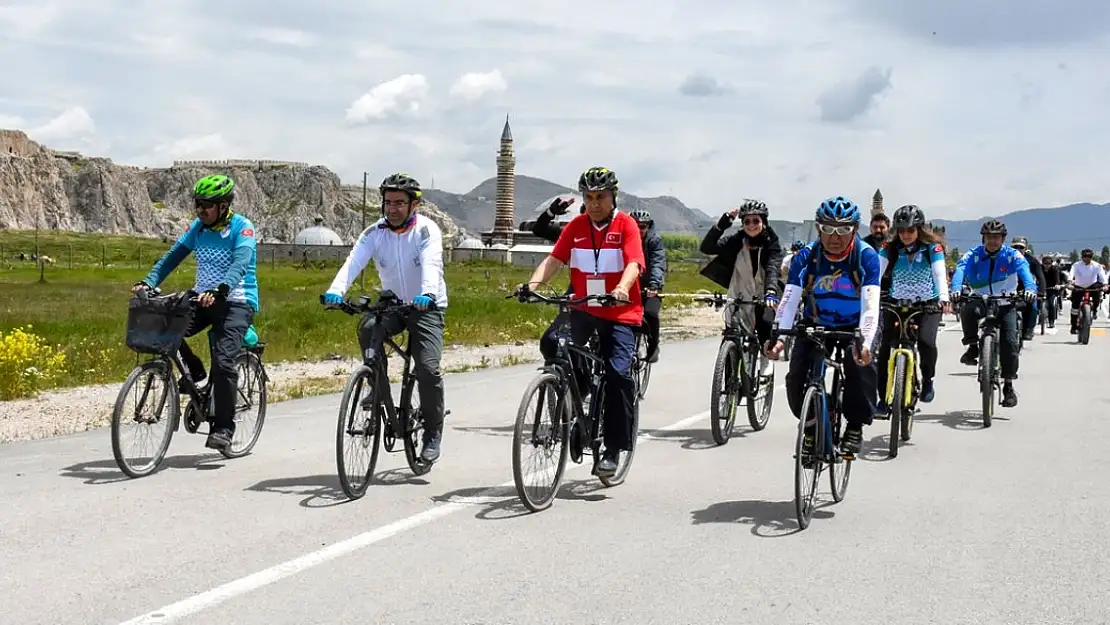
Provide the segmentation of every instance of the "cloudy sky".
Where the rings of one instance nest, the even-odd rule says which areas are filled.
[[[892,0],[785,0],[729,3],[705,0],[549,0],[383,1],[216,0],[0,0],[0,127],[18,127],[48,145],[150,167],[188,158],[272,158],[325,164],[351,184],[403,169],[446,191],[465,192],[494,173],[497,142],[506,112],[510,113],[518,156],[517,172],[573,186],[581,169],[600,163],[617,170],[624,189],[641,196],[669,194],[715,215],[744,197],[760,197],[782,218],[806,218],[825,195],[846,194],[865,205],[879,186],[890,204],[919,203],[931,217],[964,218],[1037,206],[1110,201],[1110,78],[1104,64],[1110,50],[1110,3],[1103,0],[932,0],[927,3]]]

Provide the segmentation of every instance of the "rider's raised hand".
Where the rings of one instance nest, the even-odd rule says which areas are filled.
[[[565,214],[571,205],[576,201],[573,197],[566,200],[559,198],[555,198],[549,206],[547,210],[553,216],[559,216]]]

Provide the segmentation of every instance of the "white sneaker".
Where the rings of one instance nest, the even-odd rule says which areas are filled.
[[[763,359],[762,362],[761,372],[760,373],[762,377],[768,377],[773,376],[774,372],[774,362],[769,359]]]

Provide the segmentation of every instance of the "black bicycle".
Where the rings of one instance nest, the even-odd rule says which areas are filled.
[[[605,363],[598,353],[598,343],[594,336],[585,347],[571,342],[570,315],[563,314],[575,306],[594,301],[604,306],[622,303],[609,294],[573,298],[569,296],[548,297],[527,289],[519,289],[506,298],[516,298],[523,303],[544,303],[558,305],[563,323],[556,328],[557,351],[555,357],[527,387],[520,402],[514,429],[513,472],[517,493],[523,504],[533,512],[549,508],[563,481],[568,456],[577,464],[582,464],[587,448],[593,455],[593,472],[605,486],[612,487],[624,483],[634,458],[638,434],[639,388],[635,393],[631,431],[631,449],[621,453],[616,472],[611,475],[599,473],[597,467],[602,455],[605,393]],[[525,481],[542,473],[539,465],[554,462],[554,476],[536,485],[527,485]],[[533,452],[530,461],[523,456],[526,450]],[[551,416],[544,420],[545,407]],[[587,395],[589,399],[588,407],[583,408]]]
[[[1000,369],[1000,359],[998,343],[1002,321],[1000,311],[1003,306],[1012,304],[1020,309],[1025,300],[1016,294],[987,295],[973,293],[962,296],[962,300],[975,300],[982,303],[984,314],[978,325],[978,344],[979,348],[978,377],[981,394],[983,428],[991,426],[996,401],[1001,394],[1002,383]],[[1017,321],[1018,333],[1021,333],[1020,316]],[[1019,350],[1021,341],[1019,335]]]
[[[197,292],[187,291],[163,295],[159,289],[139,289],[129,301],[126,338],[126,345],[138,354],[152,356],[132,370],[121,387],[113,408],[111,431],[113,455],[121,471],[130,478],[144,477],[154,472],[165,457],[173,435],[183,423],[188,434],[198,433],[202,424],[207,423],[211,432],[214,416],[214,399],[210,383],[198,388],[180,357],[179,350],[194,314]],[[245,344],[235,363],[238,373],[237,399],[235,410],[235,429],[231,445],[219,451],[225,457],[231,459],[248,455],[258,441],[266,416],[268,378],[262,360],[266,343],[260,342],[250,346]],[[146,461],[139,465],[125,454],[123,431],[125,425],[144,426],[144,434],[136,438],[157,442],[150,453],[139,457]],[[166,427],[159,436],[151,436],[150,431],[159,424]],[[133,391],[137,398],[130,410],[124,406]],[[182,415],[180,394],[187,396],[188,402]],[[173,374],[175,367],[180,375],[180,387]],[[246,417],[252,410],[256,414],[252,420]],[[152,409],[151,415],[143,415],[146,408]]]
[[[358,499],[364,495],[373,475],[381,446],[388,452],[400,451],[395,445],[400,437],[406,460],[414,475],[425,475],[433,467],[419,456],[419,445],[424,427],[424,421],[415,388],[417,383],[409,341],[403,349],[391,336],[387,336],[370,364],[364,362],[351,373],[343,391],[336,430],[336,459],[341,489],[351,499]],[[370,296],[361,296],[357,302],[346,300],[340,304],[327,304],[321,295],[320,300],[328,310],[339,310],[350,315],[372,314],[378,327],[385,327],[398,316],[403,316],[413,310],[412,304],[404,302],[391,291],[384,290],[378,293],[378,303],[371,304]],[[399,404],[394,403],[388,372],[389,351],[397,354],[404,360]],[[370,458],[361,464],[357,458],[367,454]]]
[[[846,495],[854,455],[845,453],[839,448],[843,422],[843,400],[844,360],[853,356],[848,352],[852,345],[858,349],[862,344],[862,336],[859,330],[849,331],[830,330],[816,325],[803,325],[787,330],[778,330],[777,336],[793,336],[800,340],[810,340],[814,346],[811,365],[804,392],[795,447],[795,508],[800,529],[808,528],[814,510],[819,479],[826,465],[829,469],[831,490],[834,502],[841,502]],[[831,390],[826,390],[826,370],[831,367],[833,371]],[[807,444],[807,426],[812,427],[811,444]]]
[[[1050,328],[1054,328],[1059,312],[1062,308],[1063,300],[1066,290],[1066,285],[1057,285],[1046,289],[1047,292],[1041,312],[1040,323],[1042,336],[1045,332],[1045,323]]]
[[[647,350],[648,338],[645,325],[636,331],[636,346],[635,357],[633,363],[633,375],[637,382],[637,397],[642,400],[646,395],[650,379],[652,364],[648,359],[649,354]],[[664,295],[660,293],[659,296]]]
[[[763,430],[769,421],[773,400],[774,374],[763,375],[763,365],[767,360],[764,348],[760,343],[755,328],[750,326],[742,309],[764,304],[764,300],[758,297],[746,298],[733,298],[718,294],[695,296],[694,300],[708,303],[718,309],[725,308],[730,319],[726,321],[714,367],[710,401],[711,432],[716,443],[721,446],[727,443],[734,427],[737,408],[741,400],[745,401],[749,423],[755,431]]]
[[[889,407],[890,431],[889,456],[893,458],[898,456],[899,439],[904,442],[911,439],[915,413],[921,390],[921,378],[918,348],[918,342],[920,331],[919,322],[922,315],[940,312],[941,308],[935,301],[918,301],[884,298],[881,305],[883,310],[890,311],[894,316],[893,325],[899,329],[899,336],[892,348],[886,365],[888,370],[887,385],[884,391],[885,402]]]

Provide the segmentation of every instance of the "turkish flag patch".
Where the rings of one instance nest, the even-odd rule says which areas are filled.
[[[623,233],[618,231],[619,232],[609,232],[606,234],[605,241],[606,244],[617,245],[621,245],[623,238]]]
[[[933,250],[934,253],[938,253],[942,254],[944,253],[943,246],[939,244],[935,244]]]
[[[246,228],[248,229],[245,229],[240,233],[244,236],[249,237],[253,237],[254,235],[254,230],[250,228]]]

